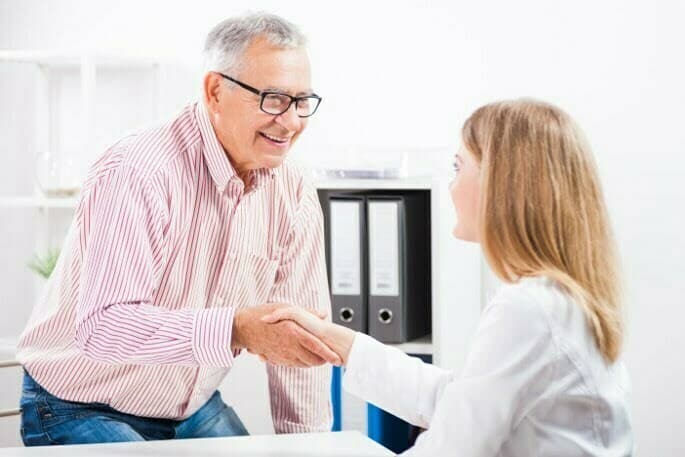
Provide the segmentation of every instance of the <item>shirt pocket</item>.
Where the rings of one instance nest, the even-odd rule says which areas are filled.
[[[219,305],[231,306],[241,308],[263,304],[268,298],[274,285],[279,261],[247,252],[234,251],[229,254],[222,273],[222,283],[218,290],[217,301]]]

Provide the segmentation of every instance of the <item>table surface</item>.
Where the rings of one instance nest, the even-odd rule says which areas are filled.
[[[191,457],[216,456],[227,457],[235,456],[248,457],[304,457],[309,456],[326,457],[330,456],[363,457],[392,457],[393,453],[359,432],[353,431],[323,433],[276,435],[257,435],[241,437],[193,439],[100,444],[91,445],[1,448],[0,457],[17,456],[52,457],[109,456],[146,457],[150,456]]]

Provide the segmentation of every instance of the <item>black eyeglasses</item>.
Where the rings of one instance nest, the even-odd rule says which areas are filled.
[[[294,101],[296,108],[296,114],[303,119],[313,115],[321,102],[322,98],[315,94],[305,96],[295,97],[280,92],[270,91],[261,91],[251,86],[217,71],[222,77],[236,84],[242,88],[261,97],[260,102],[260,109],[264,112],[271,115],[279,115],[286,112]]]

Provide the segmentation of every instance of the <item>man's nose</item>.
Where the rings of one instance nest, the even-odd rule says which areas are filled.
[[[296,104],[292,103],[290,107],[285,112],[281,114],[276,117],[276,121],[283,126],[289,130],[293,131],[297,131],[301,129],[302,124],[303,120],[297,115],[296,110]]]

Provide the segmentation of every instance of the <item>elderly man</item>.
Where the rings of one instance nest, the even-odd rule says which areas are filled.
[[[168,124],[123,139],[110,148],[91,169],[58,265],[19,342],[18,357],[26,370],[22,398],[22,437],[26,445],[63,444],[239,435],[248,433],[234,411],[224,404],[216,389],[230,369],[238,352],[243,348],[267,360],[273,422],[278,433],[330,430],[330,368],[322,364],[340,361],[320,340],[292,323],[271,327],[259,318],[282,304],[296,304],[321,315],[330,312],[324,260],[322,217],[314,187],[283,160],[322,100],[310,88],[310,68],[302,34],[291,24],[276,16],[260,14],[225,20],[209,33],[205,48],[208,70],[203,81],[203,103],[192,104]]]

